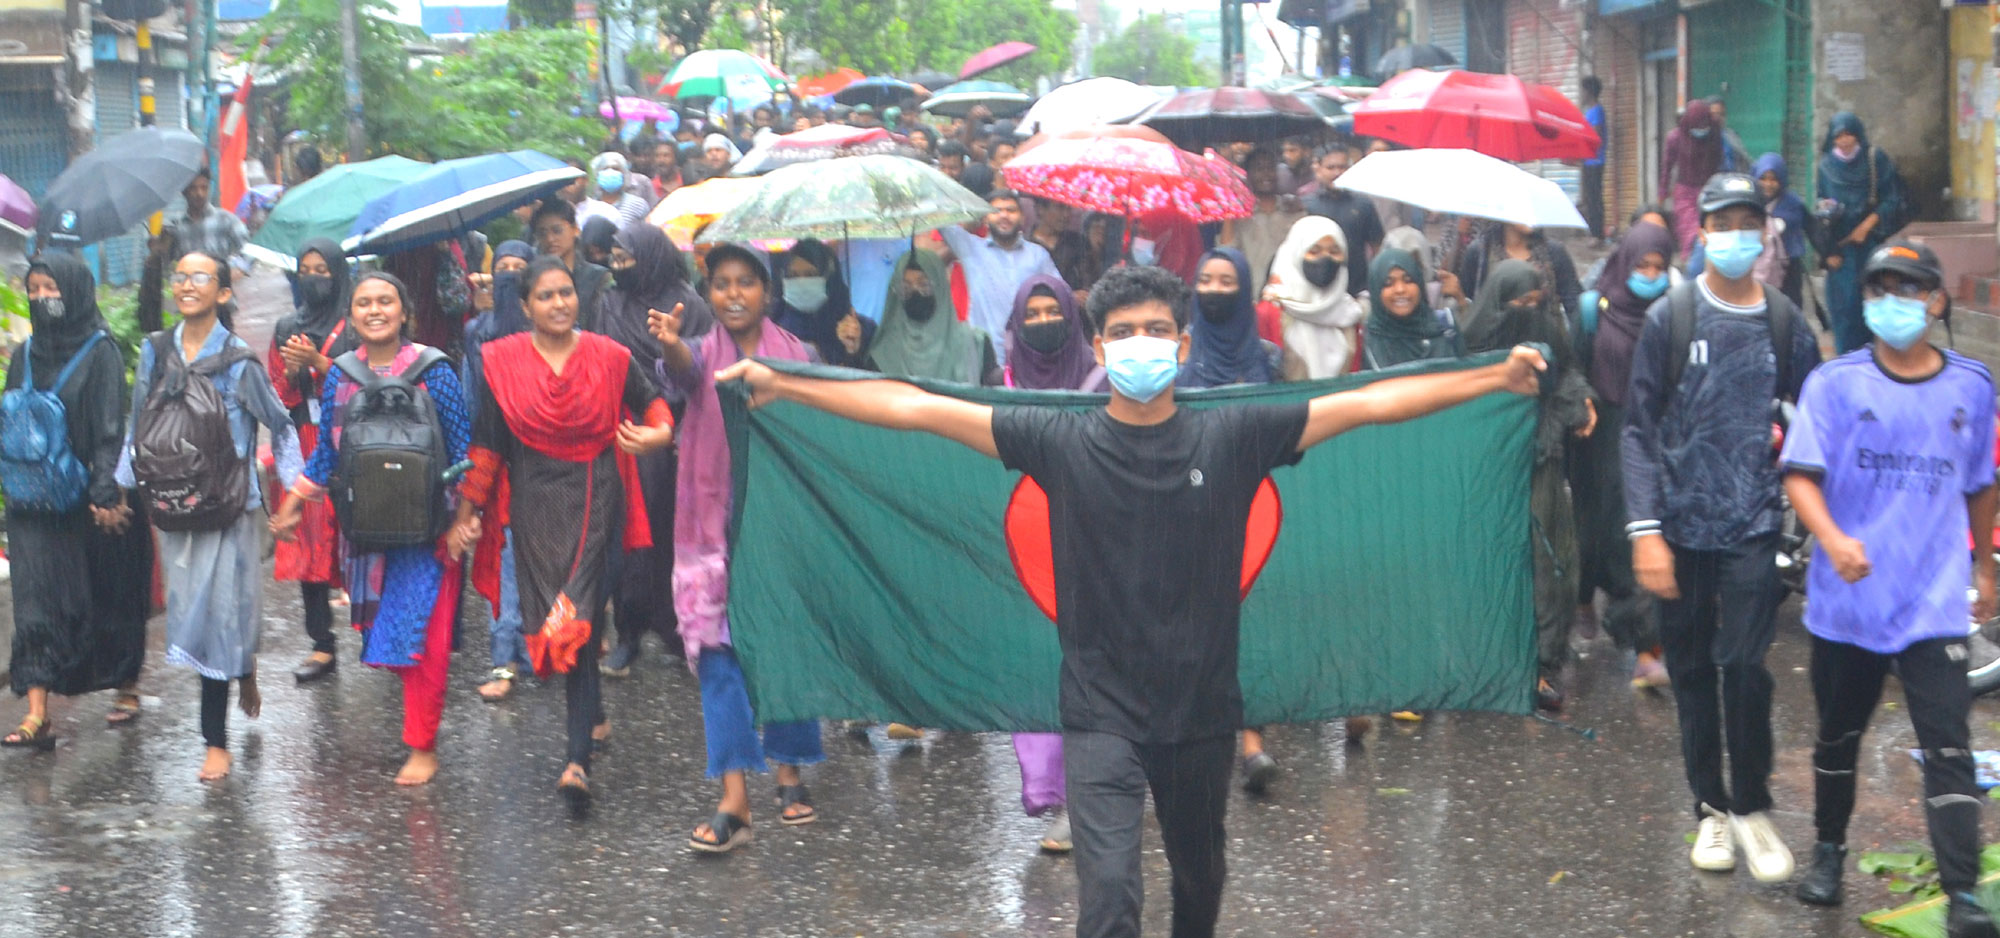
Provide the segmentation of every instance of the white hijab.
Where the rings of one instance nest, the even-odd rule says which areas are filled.
[[[1323,289],[1312,284],[1304,275],[1302,264],[1306,251],[1320,240],[1331,236],[1343,257],[1348,249],[1342,229],[1332,219],[1311,214],[1295,223],[1277,250],[1272,263],[1266,295],[1277,302],[1284,313],[1282,331],[1285,346],[1304,363],[1309,379],[1339,376],[1349,370],[1355,347],[1354,330],[1365,314],[1363,308],[1347,293],[1347,264],[1337,264],[1335,280]]]

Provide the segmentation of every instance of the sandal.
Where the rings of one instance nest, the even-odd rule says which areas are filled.
[[[588,772],[578,767],[573,766],[565,770],[558,785],[558,791],[566,803],[572,816],[580,817],[587,813],[591,804],[592,796],[588,781]]]
[[[140,717],[141,713],[141,701],[135,693],[130,695],[122,695],[115,701],[106,716],[107,724],[117,726],[129,723]]]
[[[4,738],[0,738],[0,746],[12,748],[31,748],[44,751],[53,750],[56,741],[47,717],[26,716],[15,731]]]
[[[812,803],[807,786],[802,783],[797,785],[778,785],[776,797],[781,823],[790,826],[809,824],[817,820],[816,811]],[[791,814],[785,813],[794,806],[804,807],[804,812],[800,814]]]
[[[492,668],[484,681],[478,686],[481,699],[490,703],[500,702],[511,694],[514,682],[518,679],[518,674],[512,666]],[[505,681],[505,689],[493,694],[486,693],[485,687]]]
[[[709,822],[710,838],[706,839],[692,833],[689,840],[690,849],[713,854],[727,853],[753,839],[749,820],[718,810]]]

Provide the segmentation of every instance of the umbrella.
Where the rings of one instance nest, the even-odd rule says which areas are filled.
[[[971,56],[966,62],[959,73],[959,79],[967,79],[1013,62],[1037,52],[1037,46],[1030,43],[1018,41],[1011,41],[997,44]]]
[[[1237,141],[1261,142],[1323,131],[1327,124],[1320,114],[1293,95],[1238,87],[1227,87],[1184,92],[1160,102],[1134,120],[1159,131],[1184,150],[1198,151],[1205,146]]]
[[[815,238],[826,240],[909,238],[920,232],[984,218],[990,209],[986,202],[935,168],[908,158],[877,155],[784,167],[758,179],[759,188],[737,207],[713,223],[704,237],[719,241],[765,238]]]
[[[104,141],[98,148],[75,160],[49,185],[40,204],[40,233],[46,242],[76,245],[89,244],[125,233],[142,220],[167,206],[207,163],[207,153],[200,139],[184,131],[151,127],[129,131]]]
[[[1089,210],[1131,217],[1173,213],[1198,223],[1251,216],[1257,203],[1238,170],[1225,161],[1205,158],[1177,148],[1164,136],[1146,126],[1107,126],[1066,133],[1022,149],[1001,173],[1008,187],[1025,194],[1048,198]]]
[[[769,100],[775,92],[782,90],[789,80],[781,71],[759,58],[738,50],[702,50],[691,53],[681,60],[656,91],[675,99],[698,99],[727,98],[733,105],[748,107]]]
[[[245,247],[244,253],[255,259],[289,270],[295,266],[294,253],[305,240],[323,237],[337,242],[345,238],[367,202],[430,170],[431,164],[393,155],[357,163],[338,164],[288,191]]]
[[[920,71],[910,74],[897,77],[914,85],[928,89],[945,87],[959,80],[956,76],[932,69]]]
[[[583,175],[582,171],[535,150],[519,151],[449,160],[435,164],[425,172],[366,203],[350,228],[351,235],[342,245],[349,254],[386,254],[440,241],[479,226],[519,206],[544,198]]]
[[[716,177],[694,185],[681,187],[666,197],[647,215],[647,222],[663,229],[677,246],[686,249],[693,247],[696,232],[722,215],[735,208],[759,188],[761,179],[740,177]],[[793,242],[789,239],[761,239],[750,242],[753,246],[768,250],[787,250]]]
[[[4,175],[0,175],[0,222],[10,226],[23,234],[35,230],[39,213],[32,197],[20,186]]]
[[[1510,161],[1589,158],[1597,152],[1601,142],[1578,108],[1552,87],[1525,84],[1515,76],[1458,71],[1436,72],[1415,69],[1395,77],[1353,110],[1355,132],[1419,148],[1465,148]]]
[[[1412,69],[1432,69],[1455,68],[1459,63],[1450,52],[1434,44],[1401,45],[1388,51],[1377,60],[1372,75],[1381,81]]]
[[[1115,77],[1095,77],[1060,86],[1043,95],[1027,112],[1019,123],[1019,131],[1026,134],[1043,133],[1057,134],[1103,124],[1113,123],[1131,118],[1170,94]]]
[[[615,117],[628,121],[641,121],[649,119],[659,121],[678,120],[678,114],[669,106],[649,99],[632,96],[619,96],[616,100],[617,111],[614,116],[612,101],[601,102],[598,109],[601,116],[607,119]]]
[[[833,124],[827,124],[778,137],[753,149],[734,165],[730,173],[733,177],[760,175],[787,165],[823,160],[868,155],[918,156],[906,139],[883,128],[864,128]]]
[[[798,80],[797,87],[802,95],[809,97],[819,97],[831,95],[848,86],[865,78],[864,74],[852,68],[842,67],[826,74],[806,77]]]
[[[1353,166],[1338,181],[1339,188],[1410,204],[1431,211],[1473,216],[1541,228],[1587,228],[1585,221],[1559,185],[1492,156],[1466,149],[1421,149],[1372,153]]]
[[[889,77],[871,77],[848,85],[834,94],[835,102],[852,106],[867,104],[878,109],[898,105],[906,99],[927,97],[928,93],[923,87]]]
[[[937,91],[921,105],[924,111],[959,118],[967,117],[974,108],[984,105],[996,118],[1012,117],[1026,111],[1034,101],[1033,96],[1013,86],[991,81],[974,80],[958,82]]]

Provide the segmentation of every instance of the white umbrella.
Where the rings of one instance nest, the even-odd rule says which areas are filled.
[[[1338,188],[1405,203],[1431,211],[1471,216],[1541,228],[1588,228],[1586,223],[1559,185],[1502,160],[1466,149],[1417,149],[1371,153],[1339,178]]]
[[[1095,77],[1060,86],[1040,98],[1019,121],[1019,133],[1025,136],[1039,133],[1058,134],[1091,126],[1119,122],[1131,118],[1160,101],[1172,96],[1176,89],[1142,86],[1124,79],[1109,77]]]

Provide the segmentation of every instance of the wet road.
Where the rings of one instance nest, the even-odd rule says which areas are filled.
[[[102,725],[107,695],[56,704],[61,746],[52,754],[4,753],[0,776],[0,935],[146,935],[599,935],[1060,936],[1073,928],[1075,886],[1069,862],[1034,850],[1041,823],[1021,816],[1017,772],[1006,736],[941,735],[910,746],[828,733],[830,761],[808,773],[824,819],[811,827],[781,829],[764,808],[753,845],[726,858],[694,857],[683,847],[688,829],[711,812],[715,790],[702,780],[698,692],[684,668],[653,650],[625,681],[606,681],[615,738],[596,766],[597,811],[583,822],[566,819],[552,790],[561,763],[560,686],[527,684],[507,703],[486,705],[471,691],[485,658],[485,634],[476,628],[457,657],[440,743],[443,771],[428,788],[400,790],[390,780],[402,757],[396,679],[353,663],[351,639],[335,678],[300,689],[285,672],[307,650],[292,590],[266,593],[265,710],[261,720],[232,719],[237,771],[225,784],[201,785],[194,675],[149,661],[145,718],[125,730]],[[1280,728],[1271,745],[1287,772],[1269,796],[1230,804],[1231,876],[1220,933],[1241,936],[1385,935],[1748,936],[1865,934],[1853,916],[1891,903],[1883,884],[1852,873],[1845,910],[1815,911],[1747,877],[1699,874],[1686,867],[1687,796],[1680,780],[1671,700],[1629,692],[1611,649],[1600,639],[1578,665],[1571,719],[1598,739],[1528,718],[1443,713],[1348,748],[1336,726]],[[1810,712],[1803,635],[1790,606],[1776,648],[1779,824],[1794,848],[1810,847]],[[1913,735],[1897,707],[1867,740],[1855,848],[1923,838]],[[1166,934],[1167,875],[1156,835],[1148,833],[1148,934]],[[1974,716],[1975,743],[1991,745],[2000,711],[1983,701]],[[763,808],[769,777],[753,788]]]

